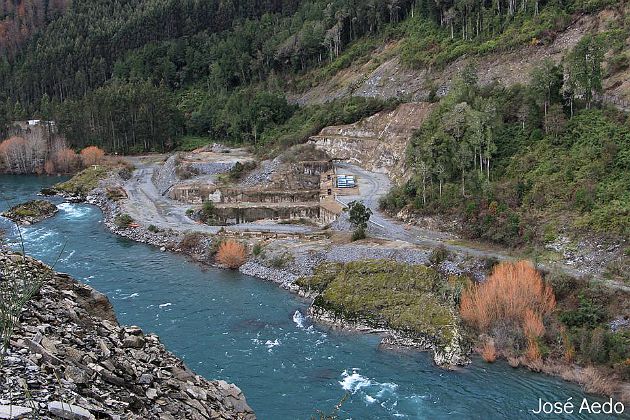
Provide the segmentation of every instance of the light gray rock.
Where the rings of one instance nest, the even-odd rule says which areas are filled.
[[[49,403],[48,404],[48,410],[51,414],[55,415],[64,419],[73,420],[92,420],[96,418],[87,410],[79,406],[69,404],[58,401],[54,401]]]
[[[7,420],[21,419],[26,418],[34,411],[30,408],[19,406],[4,405],[0,405],[0,419]]]

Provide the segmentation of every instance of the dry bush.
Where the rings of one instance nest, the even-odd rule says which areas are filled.
[[[542,360],[540,349],[537,341],[533,339],[528,339],[527,348],[525,352],[525,358],[529,363],[533,362],[537,362]]]
[[[101,149],[95,146],[90,146],[83,149],[80,153],[81,159],[84,166],[100,165],[103,161],[105,156],[105,152]]]
[[[619,386],[618,382],[610,379],[610,376],[591,366],[583,368],[579,375],[579,381],[586,392],[607,395],[612,395]]]
[[[541,316],[539,314],[528,308],[525,312],[523,323],[523,329],[526,336],[531,339],[537,338],[543,336],[545,332],[545,327],[542,320]]]
[[[45,163],[44,168],[44,172],[48,175],[53,175],[56,173],[56,169],[54,164],[51,160],[47,160]]]
[[[192,252],[198,249],[201,245],[204,238],[204,234],[197,232],[193,232],[191,233],[187,233],[179,243],[179,248],[185,252]]]
[[[220,264],[232,269],[237,269],[245,263],[246,259],[246,251],[245,246],[235,241],[229,240],[231,241],[226,241],[221,244],[216,255],[216,259]]]
[[[571,342],[569,335],[568,335],[564,329],[561,333],[563,344],[564,351],[563,358],[565,362],[569,363],[573,363],[575,360],[576,352],[575,348]]]
[[[520,360],[518,357],[512,356],[508,356],[507,359],[509,365],[513,368],[517,368],[520,364]]]
[[[495,345],[494,340],[490,339],[486,340],[481,350],[481,355],[485,362],[492,363],[496,361],[497,355],[496,349]]]
[[[69,173],[74,171],[77,167],[78,161],[78,157],[76,153],[71,149],[67,148],[61,148],[55,152],[52,156],[52,161],[58,173]]]
[[[463,293],[461,300],[461,314],[464,320],[473,325],[481,331],[486,331],[498,321],[510,320],[520,325],[524,323],[525,317],[528,310],[537,313],[541,318],[549,313],[555,308],[556,302],[552,288],[546,285],[537,270],[528,261],[520,261],[516,263],[504,262],[498,265],[491,276],[484,283],[470,288]]]

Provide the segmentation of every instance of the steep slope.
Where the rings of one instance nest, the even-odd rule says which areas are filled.
[[[368,170],[387,174],[395,181],[401,180],[404,176],[405,156],[406,147],[413,134],[422,124],[435,106],[426,102],[405,103],[391,111],[382,111],[370,117],[361,120],[353,124],[326,127],[317,135],[310,138],[309,142],[314,144],[319,149],[324,151],[334,159],[344,160],[358,165]]]
[[[530,80],[530,72],[545,59],[550,59],[559,64],[584,35],[591,33],[602,33],[612,28],[626,14],[617,10],[606,9],[594,15],[580,15],[548,45],[529,45],[507,52],[492,53],[481,56],[462,57],[441,69],[413,68],[403,65],[400,54],[401,40],[385,44],[363,64],[350,66],[317,86],[302,93],[295,93],[288,95],[290,100],[301,105],[320,103],[351,95],[387,99],[404,97],[411,101],[425,101],[433,95],[442,96],[448,91],[454,79],[468,64],[474,64],[478,71],[480,85],[488,85],[495,82],[508,86],[516,84],[527,84]],[[628,108],[630,100],[630,80],[627,67],[608,75],[603,84],[608,101]],[[630,36],[626,36],[626,46],[630,46]]]

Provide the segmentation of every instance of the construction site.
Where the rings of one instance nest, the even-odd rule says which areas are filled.
[[[170,158],[154,172],[153,181],[158,186],[170,175],[171,183],[162,193],[165,198],[188,205],[197,210],[206,202],[212,202],[212,225],[237,225],[265,221],[281,224],[302,223],[321,227],[336,221],[343,212],[344,204],[338,200],[338,196],[356,196],[359,192],[356,176],[339,172],[335,162],[324,152],[318,151],[312,146],[298,146],[291,154],[286,154],[273,160],[255,164],[253,158],[241,149],[223,149],[217,146],[180,154],[175,158]]]

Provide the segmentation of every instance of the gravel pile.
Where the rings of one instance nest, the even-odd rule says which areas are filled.
[[[235,166],[236,162],[202,162],[198,163],[192,163],[191,166],[198,174],[203,175],[214,175],[226,173],[230,171]]]
[[[46,419],[61,418],[82,420],[101,419],[248,419],[255,418],[240,389],[223,381],[209,381],[193,373],[177,358],[166,350],[156,335],[146,334],[138,327],[123,327],[118,324],[111,304],[105,295],[62,274],[54,274],[35,260],[28,260],[27,270],[30,276],[40,276],[44,281],[41,291],[26,305],[20,316],[20,321],[12,338],[0,375],[0,418],[35,418]],[[1,255],[0,266],[11,272],[18,256]],[[25,385],[29,390],[29,397],[24,391]]]
[[[260,166],[244,177],[242,181],[240,182],[240,186],[245,187],[251,187],[258,186],[262,184],[266,184],[270,182],[274,173],[279,169],[282,163],[280,158],[274,158],[276,159],[263,161]]]

